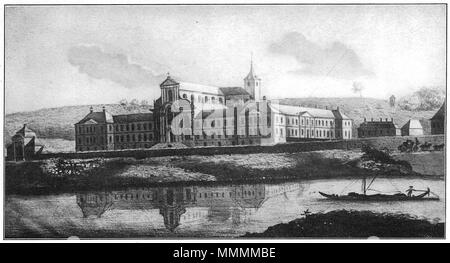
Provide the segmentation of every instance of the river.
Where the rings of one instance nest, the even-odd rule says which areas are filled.
[[[417,190],[429,187],[433,193],[441,197],[440,201],[374,202],[340,202],[327,200],[320,196],[318,191],[340,194],[360,190],[360,180],[349,179],[305,180],[272,184],[242,184],[211,186],[190,186],[139,188],[109,191],[39,196],[20,196],[16,195],[6,196],[4,212],[5,218],[5,237],[10,238],[66,238],[70,237],[91,238],[144,238],[157,237],[161,238],[190,237],[197,238],[220,237],[237,237],[249,232],[262,232],[270,226],[300,217],[303,211],[308,210],[314,213],[340,209],[369,210],[377,212],[405,213],[434,222],[445,222],[445,182],[441,179],[403,178],[390,179],[378,178],[372,186],[374,193],[382,188],[384,192],[405,190],[412,184]]]

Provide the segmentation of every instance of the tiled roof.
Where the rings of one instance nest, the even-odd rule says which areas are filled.
[[[307,112],[314,117],[325,118],[335,118],[335,116],[331,110],[320,109],[314,108],[308,108],[304,107],[287,105],[275,104],[270,104],[272,109],[276,111],[278,111],[282,113],[292,115],[296,115],[302,112]]]
[[[403,125],[402,129],[421,129],[423,128],[421,122],[418,120],[414,119],[410,119],[408,122]]]
[[[440,119],[444,119],[445,117],[445,101],[443,104],[433,117],[432,116],[431,120]]]
[[[351,120],[351,118],[350,118],[341,111],[338,109],[336,110],[332,110],[332,112],[334,115],[336,119],[342,119]]]
[[[180,90],[192,91],[195,92],[202,93],[206,93],[213,94],[219,96],[223,96],[223,94],[220,89],[219,87],[205,85],[199,84],[190,83],[186,82],[180,82]]]
[[[133,114],[117,115],[113,116],[114,123],[127,123],[132,122],[149,121],[153,120],[153,114],[151,113],[135,113],[137,114]]]
[[[360,124],[360,128],[367,128],[371,127],[382,128],[398,128],[398,127],[394,122],[390,121],[367,121]]]
[[[219,87],[207,85],[193,83],[185,82],[177,82],[171,78],[169,77],[160,85],[174,85],[179,84],[179,89],[181,90],[194,92],[201,93],[206,93],[218,96],[237,95],[250,95],[246,90],[241,87]]]
[[[223,95],[227,96],[236,95],[250,95],[244,88],[240,87],[222,87],[220,89]]]
[[[102,112],[91,112],[85,116],[82,120],[77,123],[78,124],[82,124],[86,122],[91,119],[98,123],[111,123],[113,122],[113,118],[111,114],[105,111],[100,111]]]
[[[30,129],[25,125],[22,128],[15,133],[18,135],[20,135],[25,138],[31,138],[36,137],[36,133]]]

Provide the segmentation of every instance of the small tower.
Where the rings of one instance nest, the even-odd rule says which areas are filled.
[[[390,108],[391,107],[395,107],[396,97],[393,95],[391,95],[389,99]]]
[[[251,57],[251,60],[250,71],[244,80],[244,85],[245,89],[251,96],[255,101],[259,101],[261,98],[261,79],[257,77],[254,73],[253,66],[253,62]]]

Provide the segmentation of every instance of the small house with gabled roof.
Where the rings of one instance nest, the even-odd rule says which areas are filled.
[[[12,142],[7,146],[7,160],[17,161],[30,160],[43,151],[44,146],[38,139],[35,132],[28,127],[25,123],[22,128],[16,132],[14,136],[11,137]]]
[[[445,101],[443,104],[433,117],[430,119],[431,129],[431,134],[444,134],[445,132]]]

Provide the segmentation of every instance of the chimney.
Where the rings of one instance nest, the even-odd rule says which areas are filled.
[[[90,109],[90,113],[93,113],[93,107],[91,105]]]
[[[380,118],[380,122],[382,122],[382,118]]]
[[[391,122],[393,122],[393,118],[391,118]]]
[[[366,122],[366,118],[364,116],[364,122]]]
[[[107,111],[105,110],[105,106],[102,107],[103,112]]]
[[[385,121],[388,122],[388,118],[386,118]]]
[[[337,111],[341,110],[340,109],[338,105],[337,107]]]
[[[24,125],[23,123],[23,128],[26,128],[27,126],[26,122]]]

